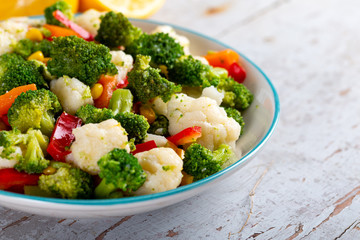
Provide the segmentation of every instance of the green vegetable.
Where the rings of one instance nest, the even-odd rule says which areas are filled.
[[[135,144],[143,143],[147,135],[147,132],[150,126],[145,117],[141,115],[136,114],[129,112],[123,112],[125,113],[120,113],[114,116],[114,119],[118,121],[128,134],[128,138],[130,139],[134,139]]]
[[[218,72],[214,68],[209,65],[204,64],[199,60],[195,59],[191,56],[188,56],[177,59],[172,67],[167,69],[168,71],[168,80],[184,86],[197,87],[203,87],[203,88],[211,86],[211,85],[216,86],[219,84],[220,78]]]
[[[126,112],[130,112],[132,110],[133,102],[133,96],[130,90],[126,89],[118,89],[114,91],[110,100],[108,108],[112,110],[114,114]]]
[[[42,134],[39,130],[35,130],[29,129],[27,132],[28,137],[27,142],[27,146],[26,151],[24,157],[20,159],[18,163],[15,165],[15,169],[19,171],[24,171],[28,173],[40,173],[48,166],[50,161],[45,159],[43,151],[45,151],[48,144],[48,138]]]
[[[53,15],[53,12],[57,10],[60,10],[67,18],[71,20],[73,19],[72,6],[66,2],[62,0],[60,0],[45,9],[44,12],[45,19],[47,24],[62,26],[65,26],[57,20]]]
[[[21,56],[26,59],[29,56],[33,53],[34,42],[29,39],[23,39],[19,41],[13,46],[13,52]]]
[[[226,78],[222,78],[219,83],[217,87],[218,91],[223,91],[225,95],[224,97],[221,105],[225,107],[230,107],[238,109],[240,111],[245,109],[248,108],[253,100],[253,95],[244,85],[237,82],[233,79],[233,78],[230,77]]]
[[[114,117],[112,110],[105,108],[100,109],[93,106],[94,105],[87,104],[87,105],[80,107],[77,111],[75,115],[81,119],[84,124],[93,123],[99,123],[108,119],[110,119]]]
[[[163,115],[159,115],[155,120],[150,126],[148,133],[157,134],[155,135],[169,136],[168,128],[169,124],[169,120],[164,116]]]
[[[222,166],[225,162],[230,160],[234,153],[228,145],[224,144],[220,145],[218,149],[213,152],[201,145],[196,143],[192,143],[186,150],[185,153],[183,169],[186,173],[194,177],[194,181],[196,181],[207,177],[221,170],[222,170]]]
[[[104,74],[114,75],[118,72],[115,66],[111,61],[112,57],[107,47],[101,44],[97,44],[94,42],[88,42],[81,38],[74,36],[70,36],[66,37],[58,37],[54,39],[50,54],[51,60],[48,61],[48,69],[51,74],[61,78],[64,75],[76,78],[85,84],[91,86],[98,81],[101,75]]]
[[[22,57],[17,54],[13,53],[6,53],[2,55],[0,55],[0,76],[4,75],[8,68],[14,65],[16,65],[25,62],[25,61]]]
[[[24,171],[30,174],[35,173],[40,173],[49,165],[49,161],[44,158],[44,152],[48,144],[48,138],[45,136],[38,130],[29,129],[25,134],[21,133],[18,129],[14,128],[13,130],[9,131],[0,131],[0,146],[5,147],[1,154],[1,157],[9,160],[14,159],[19,162],[15,165],[15,169],[19,171]],[[22,153],[15,154],[16,147],[21,147]]]
[[[106,15],[101,17],[101,22],[100,27],[96,36],[95,40],[111,48],[122,46],[127,46],[136,39],[142,34],[142,30],[132,25],[128,19],[121,13],[116,13],[112,11],[106,14]]]
[[[183,47],[173,38],[169,34],[159,32],[161,33],[148,34],[144,33],[137,39],[132,42],[125,50],[126,53],[131,54],[135,58],[138,54],[142,55],[151,56],[151,60],[150,65],[153,67],[159,67],[160,65],[164,65],[170,68],[172,67],[176,59],[177,59],[184,55]]]
[[[52,48],[52,44],[49,40],[45,39],[41,40],[43,41],[38,42],[34,42],[34,45],[32,49],[32,52],[41,51],[43,53],[44,57],[49,57]]]
[[[132,71],[128,73],[129,88],[137,99],[142,102],[145,103],[151,99],[160,96],[164,102],[169,101],[172,95],[176,92],[181,92],[181,86],[175,84],[160,76],[160,69],[151,68],[149,64],[151,57],[147,56],[138,55],[134,64]]]
[[[34,83],[39,88],[48,88],[47,84],[40,72],[40,71],[35,63],[31,61],[25,61],[22,57],[18,55],[13,53],[9,54],[8,53],[0,56],[0,95],[1,95],[14,88],[20,86]]]
[[[150,126],[145,117],[141,115],[136,114],[129,112],[121,112],[115,115],[112,110],[106,108],[100,109],[95,107],[91,105],[87,105],[80,107],[76,113],[77,117],[81,118],[84,124],[93,123],[99,123],[108,119],[114,119],[118,121],[128,134],[128,138],[134,140],[135,144],[143,142],[147,135],[147,131]]]
[[[99,159],[98,163],[100,170],[99,175],[102,180],[99,185],[95,189],[95,198],[114,198],[123,196],[123,192],[128,193],[135,191],[143,185],[146,179],[146,174],[143,170],[137,159],[133,155],[128,153],[123,149],[118,149],[116,148]]]
[[[40,189],[56,197],[70,199],[87,199],[92,197],[93,193],[93,180],[91,175],[85,172],[78,168],[74,168],[69,166],[70,167],[60,167],[54,174],[48,175],[44,174],[40,176],[39,181],[39,185]]]
[[[15,101],[8,111],[8,119],[10,124],[13,128],[17,128],[23,132],[26,132],[29,128],[40,129],[43,134],[50,136],[54,128],[55,122],[55,116],[59,115],[62,111],[62,108],[55,94],[48,90],[41,89],[34,91],[30,90],[24,93],[21,93],[15,100]]]
[[[26,59],[33,53],[37,51],[41,51],[43,53],[44,57],[48,57],[50,55],[50,51],[52,46],[51,42],[49,40],[45,39],[39,42],[34,42],[29,39],[23,39],[19,41],[14,45],[13,46],[13,52],[21,56],[25,59]]]
[[[229,107],[224,107],[225,112],[226,112],[228,117],[232,118],[237,122],[238,122],[241,127],[241,131],[240,136],[243,132],[243,128],[245,124],[245,123],[241,114],[241,112],[236,109]]]

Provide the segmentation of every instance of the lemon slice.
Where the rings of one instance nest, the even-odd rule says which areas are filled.
[[[133,18],[146,18],[152,15],[162,7],[166,0],[80,0],[80,11],[85,11],[92,8],[101,11],[112,11],[119,12],[123,13],[126,17]]]

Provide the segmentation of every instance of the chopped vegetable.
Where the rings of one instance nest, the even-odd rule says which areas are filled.
[[[35,174],[29,174],[21,172],[19,172],[12,168],[7,168],[5,169],[0,169],[0,190],[6,190],[12,187],[16,186],[33,185],[37,185],[39,179],[39,175]]]
[[[24,93],[21,93],[15,100],[8,112],[9,123],[13,128],[17,128],[23,132],[26,132],[29,128],[40,129],[45,135],[50,136],[54,128],[55,122],[55,117],[62,112],[62,108],[55,94],[48,90],[42,89],[38,90],[30,90]]]
[[[173,93],[181,91],[181,86],[175,84],[160,76],[160,69],[151,68],[149,64],[152,57],[146,56],[138,55],[135,62],[134,66],[131,72],[128,73],[129,88],[134,95],[134,97],[143,103],[145,103],[154,98],[160,96],[166,103],[170,98]]]
[[[104,108],[108,107],[110,100],[116,88],[116,79],[114,76],[104,75],[103,75],[98,82],[100,84],[103,86],[103,90],[102,93],[99,98],[98,98],[94,101],[94,105],[98,108]]]
[[[58,168],[54,174],[46,175],[44,174],[40,176],[39,181],[39,185],[40,189],[54,196],[69,199],[87,199],[92,197],[93,191],[93,180],[90,174],[87,173],[78,168],[74,168],[69,165],[67,166]]]
[[[235,62],[231,64],[228,70],[229,74],[229,76],[233,77],[235,81],[239,83],[243,83],[246,77],[246,73],[245,69],[236,62]]]
[[[14,88],[8,92],[0,96],[0,116],[8,113],[8,111],[11,106],[14,102],[17,97],[22,93],[31,90],[36,90],[36,85],[34,84],[28,84],[30,85],[21,86]]]
[[[142,34],[142,30],[132,25],[128,19],[121,13],[116,13],[112,11],[106,13],[105,16],[101,17],[101,22],[99,30],[98,28],[98,33],[95,38],[95,40],[111,48],[122,46],[126,47],[130,44]]]
[[[137,159],[132,155],[128,153],[123,149],[117,149],[117,148],[104,155],[98,162],[100,169],[99,175],[102,180],[99,185],[95,188],[95,198],[111,198],[122,197],[124,193],[131,193],[136,190],[143,185],[146,179],[146,174],[140,165]]]
[[[75,137],[72,133],[72,130],[77,127],[80,127],[82,122],[80,118],[70,115],[65,112],[63,112],[60,116],[57,121],[48,146],[47,151],[53,158],[54,160],[59,161],[65,161],[65,156],[70,153],[69,148],[70,148],[70,144],[74,141]]]
[[[75,36],[80,37],[80,35],[74,31],[74,30],[63,27],[58,26],[54,25],[46,24],[45,23],[44,28],[50,31],[51,35],[51,37],[58,37]]]
[[[128,89],[118,89],[114,91],[110,100],[108,108],[112,110],[114,114],[115,115],[119,113],[130,112],[133,106],[133,96],[130,90]]]
[[[111,61],[111,55],[108,48],[103,45],[85,41],[85,40],[75,36],[69,36],[67,37],[58,37],[53,40],[53,46],[50,53],[51,60],[48,63],[48,69],[51,74],[61,78],[64,75],[76,78],[90,87],[97,82],[102,74],[114,75],[118,72],[115,66]]]
[[[131,152],[134,155],[141,152],[148,151],[152,149],[157,147],[157,146],[154,140],[150,140],[152,141],[149,141],[135,145],[135,150]]]
[[[54,4],[48,7],[44,10],[44,14],[45,18],[47,24],[50,24],[60,26],[65,26],[60,22],[54,17],[53,12],[57,10],[61,11],[68,19],[73,19],[72,6],[63,0],[61,0],[54,3]]]
[[[193,127],[191,127],[187,128],[176,134],[167,138],[168,140],[169,141],[173,143],[177,146],[186,144],[190,143],[195,142],[197,138],[201,137],[201,127],[195,126]]]
[[[53,13],[54,18],[60,22],[67,27],[71,29],[75,32],[82,38],[88,41],[92,41],[94,38],[90,33],[83,28],[78,25],[70,20],[59,10],[55,10]]]
[[[205,56],[204,56],[211,66],[216,67],[220,67],[224,68],[228,70],[231,64],[238,62],[240,57],[238,53],[231,49],[226,49],[221,51],[215,52],[210,52]]]

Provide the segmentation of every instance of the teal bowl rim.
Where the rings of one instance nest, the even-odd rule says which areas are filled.
[[[238,54],[256,68],[266,80],[272,90],[275,103],[274,115],[272,123],[268,131],[261,141],[251,150],[238,161],[226,168],[206,178],[193,183],[163,192],[140,196],[136,196],[124,198],[112,199],[65,199],[51,198],[32,196],[0,190],[0,197],[3,196],[16,198],[20,198],[26,200],[60,204],[95,206],[101,206],[123,204],[128,204],[148,201],[168,197],[188,191],[207,184],[225,174],[244,164],[254,156],[263,146],[269,139],[274,131],[279,119],[280,107],[280,103],[278,95],[274,86],[270,80],[260,68],[244,55],[231,47],[213,38],[186,28],[175,25],[153,20],[129,19],[132,21],[137,22],[142,22],[160,25],[168,25],[173,27],[173,28],[181,30],[216,43],[226,48],[234,49]],[[33,19],[39,19],[43,16],[32,16]]]

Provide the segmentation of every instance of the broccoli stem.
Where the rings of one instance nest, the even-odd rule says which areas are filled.
[[[112,110],[114,115],[119,114],[117,113],[129,112],[131,111],[133,104],[133,96],[130,90],[126,89],[118,89],[114,91],[112,96],[110,100],[108,108]]]
[[[106,181],[104,178],[100,183],[95,189],[94,194],[95,192],[95,197],[98,199],[102,199],[109,198],[109,197],[113,192],[117,190],[116,186],[111,183],[106,183]]]
[[[51,116],[46,112],[42,115],[40,125],[40,128],[41,132],[45,135],[50,137],[55,126],[54,123],[55,121],[53,117]]]

